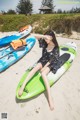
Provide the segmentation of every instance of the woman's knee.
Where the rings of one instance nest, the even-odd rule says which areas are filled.
[[[41,73],[42,78],[43,77],[47,74],[43,71]]]
[[[46,69],[45,68],[42,72],[41,70],[41,75],[44,76],[48,74],[50,70],[47,66]]]
[[[41,67],[41,64],[38,63],[31,71],[33,73],[34,73],[41,69],[42,65]]]
[[[36,69],[40,70],[41,68],[42,70],[42,65],[43,64],[39,63],[36,65]]]

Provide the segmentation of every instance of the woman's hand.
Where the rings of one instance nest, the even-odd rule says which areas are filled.
[[[44,39],[47,40],[52,40],[52,36],[48,35],[44,35]]]

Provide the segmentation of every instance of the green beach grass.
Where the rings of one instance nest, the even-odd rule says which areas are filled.
[[[62,33],[71,34],[72,29],[73,30],[77,32],[80,32],[80,14],[76,13],[77,14],[34,14],[30,16],[31,15],[25,16],[27,15],[0,15],[0,31],[2,32],[17,31],[22,27],[26,25],[31,24],[34,28],[33,30],[36,32],[42,33],[45,32],[46,29],[52,29],[57,33]]]

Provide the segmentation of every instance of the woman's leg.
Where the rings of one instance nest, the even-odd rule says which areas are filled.
[[[43,72],[46,68],[46,67],[50,65],[50,62],[47,62],[43,68],[42,67],[41,72]]]
[[[27,77],[20,89],[18,93],[20,97],[22,94],[26,84],[33,76],[38,70],[42,69],[42,64],[40,63],[38,63],[30,72]]]
[[[47,68],[45,69],[44,70],[41,74],[46,87],[47,92],[48,96],[49,106],[50,104],[50,109],[53,110],[54,109],[53,105],[53,101],[51,96],[50,87],[47,77],[47,73],[48,74],[50,70],[49,67],[45,67]]]

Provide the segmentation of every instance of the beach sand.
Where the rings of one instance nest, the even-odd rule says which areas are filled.
[[[37,42],[30,52],[19,61],[15,64],[10,67],[5,71],[1,73],[0,74],[0,120],[2,120],[1,117],[2,113],[7,113],[7,119],[10,120],[50,120],[80,120],[80,40],[71,39],[59,37],[57,37],[57,38],[59,45],[69,42],[73,41],[74,42],[77,44],[78,50],[77,55],[71,67],[59,80],[56,84],[51,87],[51,91],[53,99],[54,105],[54,110],[52,111],[50,110],[47,99],[46,94],[46,92],[38,96],[33,99],[27,100],[23,102],[21,102],[17,101],[15,97],[16,93],[16,89],[19,82],[22,76],[29,66],[32,66],[41,56],[41,48],[39,48],[38,42]],[[13,33],[0,33],[0,37],[11,34]]]

